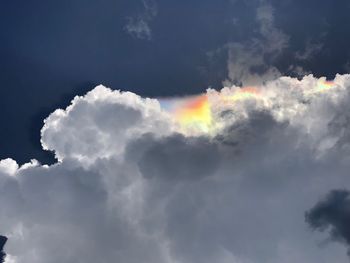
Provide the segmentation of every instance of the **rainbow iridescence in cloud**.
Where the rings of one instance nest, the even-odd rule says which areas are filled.
[[[317,86],[314,90],[315,94],[317,92],[324,92],[334,87],[335,87],[335,83],[331,81],[320,81]]]
[[[189,127],[197,128],[203,131],[209,131],[210,127],[212,123],[212,119],[211,108],[208,97],[207,95],[201,95],[188,99],[183,102],[182,107],[175,109],[174,114],[175,117],[182,126]]]
[[[211,132],[214,126],[214,121],[212,109],[213,107],[213,103],[210,98],[209,94],[201,94],[201,95],[184,98],[177,99],[168,101],[164,100],[161,103],[163,107],[166,111],[170,112],[175,118],[182,128],[193,130],[198,130],[204,132]],[[224,95],[219,93],[218,101],[224,105],[230,105],[237,101],[246,99],[251,98],[258,95],[258,89],[253,87],[246,87],[240,89],[233,93],[228,95]]]
[[[211,94],[207,93],[196,96],[192,96],[170,100],[161,100],[162,108],[171,114],[175,120],[183,129],[199,131],[206,133],[209,133],[213,131],[215,127],[215,118],[213,112],[214,104],[217,105],[227,106],[232,109],[235,105],[239,101],[264,99],[265,96],[263,90],[258,87],[249,87],[237,88],[237,87],[227,92],[215,92],[214,100]],[[322,92],[326,92],[337,85],[333,81],[320,80],[316,85],[307,91],[303,92],[306,96]]]

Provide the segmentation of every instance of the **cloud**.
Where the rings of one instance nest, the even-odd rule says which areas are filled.
[[[350,192],[346,190],[332,190],[326,197],[326,198],[318,203],[311,209],[306,213],[306,220],[313,230],[324,231],[329,230],[329,234],[331,239],[345,244],[348,246],[350,245],[350,230],[349,226],[350,214]]]
[[[278,69],[272,65],[274,61],[288,45],[289,41],[289,36],[275,26],[274,9],[272,5],[264,1],[261,0],[256,10],[256,21],[258,28],[258,32],[256,36],[245,42],[232,42],[227,45],[228,53],[228,60],[227,64],[229,81],[241,85],[254,85],[263,83],[265,81],[275,79],[281,75]]]
[[[125,26],[125,30],[132,36],[139,39],[147,40],[151,40],[152,38],[152,31],[149,24],[154,18],[157,14],[157,5],[155,1],[153,0],[142,0],[143,8],[144,6],[144,11],[136,16],[132,16],[127,18],[127,23]]]
[[[312,42],[311,39],[308,39],[306,43],[306,46],[304,50],[302,51],[297,51],[295,55],[298,60],[308,60],[314,56],[319,52],[321,51],[324,45],[323,43],[319,42]]]
[[[140,157],[138,164],[143,174],[146,178],[150,178],[167,179],[176,181],[180,179],[185,180],[196,180],[199,178],[204,178],[213,174],[217,168],[219,160],[218,146],[205,137],[186,137],[180,134],[175,134],[160,140],[147,136],[141,138],[130,147],[131,155],[135,155],[135,148],[139,151],[140,149],[139,144],[148,144],[148,146],[144,147],[144,151]],[[178,161],[174,162],[175,155],[177,160]]]
[[[5,258],[5,253],[3,251],[5,243],[6,245],[7,238],[3,236],[0,236],[0,263],[3,263]]]
[[[323,31],[316,36],[309,36],[303,44],[304,47],[298,48],[295,41],[299,41],[286,33],[289,29],[280,27],[278,23],[278,9],[275,8],[271,1],[257,0],[250,3],[246,2],[246,5],[252,4],[255,9],[255,16],[250,18],[256,26],[251,30],[245,29],[244,34],[245,38],[241,39],[237,36],[237,40],[228,42],[225,46],[219,48],[213,52],[207,52],[211,56],[220,54],[223,51],[227,52],[228,57],[227,62],[227,68],[228,76],[224,83],[225,86],[234,84],[246,86],[253,85],[258,85],[270,80],[274,80],[284,75],[289,75],[296,76],[300,78],[311,73],[308,69],[308,62],[321,52],[324,47],[325,39],[327,35],[327,31]],[[250,25],[240,25],[242,29]]]
[[[350,75],[339,75],[331,82],[308,75],[301,80],[285,77],[254,87],[244,88],[233,86],[217,91],[209,89],[206,93],[190,97],[166,99],[146,99],[130,92],[113,91],[100,85],[83,96],[75,97],[66,109],[58,109],[45,120],[41,140],[43,147],[54,152],[58,160],[53,166],[42,165],[34,160],[20,167],[15,160],[9,159],[0,162],[0,230],[9,238],[6,249],[12,261],[18,263],[99,262],[206,263],[219,262],[251,263],[310,262],[349,262],[340,244],[320,250],[315,239],[315,233],[306,230],[303,214],[325,193],[333,189],[350,186],[350,180],[347,175],[349,168],[348,112]]]
[[[165,113],[161,112],[160,104],[156,100],[144,99],[131,92],[122,93],[118,91],[112,91],[102,86],[98,86],[92,91],[88,93],[83,97],[75,97],[71,105],[66,110],[58,109],[45,120],[45,125],[41,131],[42,137],[42,144],[45,150],[53,150],[57,158],[61,160],[66,157],[74,158],[86,162],[93,162],[98,158],[106,158],[122,153],[127,143],[130,139],[138,136],[146,132],[152,132],[159,135],[169,133],[172,129]]]

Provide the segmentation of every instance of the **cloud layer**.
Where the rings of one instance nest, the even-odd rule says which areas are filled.
[[[210,90],[198,97],[169,99],[146,99],[132,93],[113,91],[100,85],[82,97],[76,97],[66,109],[58,109],[45,120],[41,139],[44,149],[54,151],[59,162],[50,166],[40,164],[34,160],[20,167],[11,159],[1,160],[0,165],[0,208],[0,229],[9,239],[6,250],[11,256],[11,260],[18,263],[99,262],[205,263],[318,262],[348,262],[345,248],[335,243],[320,249],[318,243],[326,236],[310,231],[304,221],[304,213],[331,189],[349,187],[349,97],[350,75],[339,75],[331,82],[310,75],[301,80],[285,77],[251,88],[227,87],[220,91]],[[203,110],[211,115],[207,129],[203,129],[202,118],[192,118]]]

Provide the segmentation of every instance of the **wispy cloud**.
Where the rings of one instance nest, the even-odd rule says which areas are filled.
[[[136,38],[146,40],[151,40],[152,38],[152,31],[150,26],[150,22],[156,17],[157,13],[157,5],[155,1],[153,0],[142,0],[142,2],[144,9],[143,13],[133,16],[127,17],[127,23],[125,26],[125,30],[131,35]]]
[[[295,57],[299,60],[308,60],[315,56],[317,53],[321,51],[324,45],[322,42],[317,42],[313,41],[310,39],[309,38],[306,42],[305,49],[301,51],[296,52]]]
[[[267,80],[275,79],[281,75],[279,71],[273,64],[275,58],[279,56],[288,45],[289,41],[289,36],[275,26],[274,9],[272,5],[264,1],[260,1],[260,3],[256,10],[256,21],[258,28],[258,35],[255,37],[243,43],[241,42],[232,42],[227,45],[228,51],[228,60],[227,64],[229,81],[237,84],[250,85],[261,83]]]

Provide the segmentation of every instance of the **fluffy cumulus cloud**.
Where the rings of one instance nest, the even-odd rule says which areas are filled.
[[[349,166],[350,149],[349,132],[350,75],[339,75],[331,82],[310,75],[301,80],[285,77],[254,87],[226,87],[220,91],[210,90],[200,96],[172,99],[146,99],[129,92],[121,92],[98,86],[84,96],[75,98],[66,109],[58,109],[45,120],[41,138],[44,149],[54,151],[58,162],[50,166],[40,164],[34,160],[20,167],[13,159],[1,160],[0,165],[0,231],[9,238],[5,250],[9,255],[7,262],[30,263],[86,262],[161,263],[229,263],[348,262],[346,248],[337,243],[319,246],[327,238],[327,234],[311,231],[304,219],[304,214],[318,202],[320,197],[331,190],[350,187]],[[316,207],[310,217],[316,225],[331,224],[337,230],[340,225],[327,215],[329,201]],[[338,212],[342,219],[347,212],[348,201],[344,200]]]

